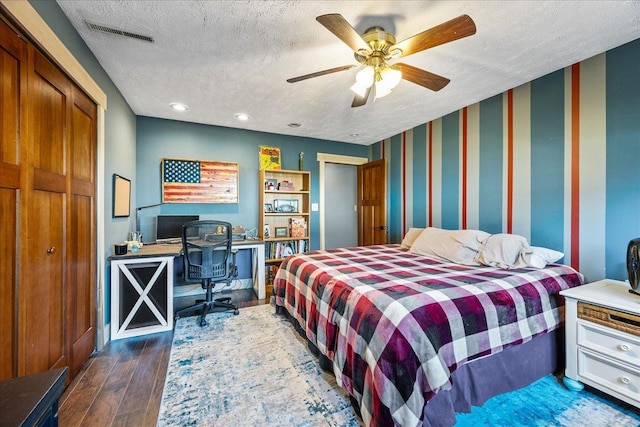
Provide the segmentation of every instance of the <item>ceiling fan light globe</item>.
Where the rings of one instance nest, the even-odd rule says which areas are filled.
[[[366,86],[357,82],[353,85],[352,85],[350,89],[355,93],[361,97],[365,96],[367,89],[371,86]]]
[[[389,88],[389,90],[395,88],[399,83],[402,78],[402,72],[398,69],[394,67],[387,67],[381,71],[381,76],[385,86]]]
[[[386,96],[391,93],[391,88],[387,86],[389,85],[383,84],[384,80],[379,80],[381,81],[376,82],[375,89],[375,98],[377,99]]]
[[[374,68],[370,66],[366,66],[356,74],[356,83],[366,88],[371,87],[374,82],[374,76],[375,72]]]

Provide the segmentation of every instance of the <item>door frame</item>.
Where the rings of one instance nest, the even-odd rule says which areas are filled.
[[[317,155],[317,160],[319,163],[319,213],[320,217],[319,224],[320,249],[325,249],[325,186],[325,163],[330,163],[357,166],[368,163],[369,159],[365,157],[361,157],[340,155],[318,152]]]

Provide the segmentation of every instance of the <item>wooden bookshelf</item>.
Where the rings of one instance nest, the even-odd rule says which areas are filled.
[[[260,201],[261,210],[258,233],[261,239],[265,241],[265,260],[268,271],[270,266],[278,265],[288,255],[295,252],[309,252],[310,236],[310,172],[306,171],[284,170],[270,170],[264,169],[259,171]],[[302,221],[306,228],[305,234],[294,237],[291,234],[291,226],[292,220]],[[300,230],[300,226],[293,228]]]

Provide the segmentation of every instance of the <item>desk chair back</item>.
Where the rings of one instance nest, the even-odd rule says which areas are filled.
[[[234,268],[232,260],[232,225],[227,222],[212,220],[201,220],[184,223],[182,227],[182,243],[184,255],[184,268],[185,280],[191,282],[201,282],[205,279],[209,279],[213,282],[220,282],[229,279]]]
[[[206,317],[210,310],[217,307],[227,310],[233,310],[234,315],[240,314],[237,306],[231,303],[231,297],[213,299],[213,289],[215,284],[222,282],[230,283],[235,275],[235,264],[232,249],[232,225],[227,222],[212,220],[189,221],[182,226],[182,244],[184,255],[184,275],[186,281],[199,281],[206,292],[204,300],[197,300],[196,304],[178,311],[175,315],[176,319],[184,315],[195,311],[200,312],[199,323],[201,327],[207,324]]]

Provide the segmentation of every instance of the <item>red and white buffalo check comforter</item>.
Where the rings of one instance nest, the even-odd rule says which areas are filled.
[[[365,425],[382,426],[398,425],[409,426],[421,425],[424,404],[439,390],[450,388],[449,375],[459,366],[469,361],[501,351],[505,347],[524,343],[537,335],[557,329],[563,318],[563,302],[557,292],[584,283],[581,274],[565,265],[550,265],[543,269],[506,270],[489,267],[464,266],[406,252],[398,244],[326,250],[293,256],[284,260],[274,280],[275,305],[284,307],[306,332],[306,336],[332,363],[337,382],[356,399]]]

